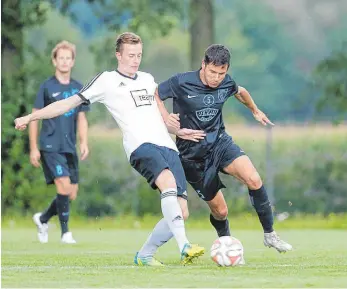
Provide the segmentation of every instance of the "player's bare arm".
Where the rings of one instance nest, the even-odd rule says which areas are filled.
[[[39,131],[39,123],[38,121],[34,121],[30,123],[29,128],[29,134],[30,154],[30,160],[31,164],[35,167],[39,167],[40,165],[40,161],[39,163],[41,156],[40,151],[39,151],[37,142]],[[32,112],[35,112],[37,109],[33,108]]]
[[[163,101],[160,98],[158,93],[158,89],[156,89],[155,94],[155,98],[160,112],[165,123],[167,127],[169,132],[173,134],[176,134],[177,130],[181,129],[180,128],[179,115],[177,114],[170,114],[167,110],[165,106]]]
[[[250,109],[255,119],[261,123],[262,124],[266,126],[267,124],[274,125],[268,118],[257,106],[251,96],[249,92],[244,87],[238,86],[238,91],[235,95],[236,98],[247,107]]]
[[[88,123],[87,118],[85,112],[79,112],[78,114],[77,125],[79,136],[79,143],[81,156],[81,160],[83,160],[87,158],[89,153],[88,142]]]
[[[61,115],[78,106],[83,102],[81,98],[76,94],[69,98],[55,102],[43,108],[44,109],[37,110],[32,113],[22,117],[15,119],[15,128],[18,130],[24,130],[30,122],[42,119],[48,119],[56,117]]]
[[[203,131],[199,130],[195,130],[184,128],[181,129],[180,126],[179,118],[179,114],[169,113],[166,108],[163,101],[160,98],[158,93],[158,89],[156,89],[155,93],[155,97],[158,107],[163,119],[169,133],[173,134],[183,139],[188,140],[195,142],[199,142],[200,140],[204,139],[206,135]]]

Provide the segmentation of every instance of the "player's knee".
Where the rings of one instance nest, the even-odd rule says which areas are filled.
[[[176,182],[174,176],[170,170],[166,169],[164,169],[159,175],[156,180],[155,183],[161,192],[162,191],[168,188],[176,188]]]
[[[57,188],[58,193],[62,195],[70,195],[71,191],[71,184],[69,179],[63,178],[58,178],[54,180],[55,184]]]
[[[72,201],[76,199],[77,197],[78,189],[78,185],[72,184],[71,187],[71,193],[69,195],[69,199]]]
[[[216,212],[217,217],[216,215],[216,217],[220,220],[225,220],[227,218],[228,214],[228,207],[226,206],[222,206],[224,207],[218,208],[218,210]]]
[[[256,171],[250,175],[247,181],[247,185],[249,189],[254,189],[252,190],[259,189],[262,185],[262,181],[259,174]]]
[[[213,215],[216,220],[225,220],[227,218],[228,214],[228,208],[226,204],[221,206],[220,206],[211,210],[212,215]]]

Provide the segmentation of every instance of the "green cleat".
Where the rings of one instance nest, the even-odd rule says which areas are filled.
[[[164,264],[157,260],[153,257],[138,257],[138,252],[137,252],[134,259],[134,263],[139,266],[146,266],[159,267],[163,267],[164,265]]]
[[[195,244],[192,244],[186,243],[181,253],[181,260],[182,264],[191,264],[195,258],[196,258],[204,254],[205,250],[206,249]]]

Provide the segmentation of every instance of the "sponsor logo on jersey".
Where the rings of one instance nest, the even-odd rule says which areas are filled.
[[[217,115],[219,110],[218,109],[210,108],[206,108],[196,111],[196,115],[199,120],[203,122],[206,122],[211,120]]]
[[[61,92],[56,92],[52,94],[53,99],[54,98],[60,95]]]
[[[146,89],[141,89],[143,90],[138,90],[130,91],[131,94],[137,108],[138,107],[148,105],[152,105],[152,104],[154,101],[154,95],[150,95],[148,94]]]

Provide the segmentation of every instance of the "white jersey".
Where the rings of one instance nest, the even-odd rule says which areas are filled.
[[[89,83],[84,86],[78,94],[83,100],[89,103],[99,102],[104,104],[118,124],[123,134],[123,145],[129,160],[132,152],[144,143],[151,143],[160,146],[164,146],[172,149],[178,151],[176,146],[169,134],[163,120],[157,105],[154,95],[157,86],[152,75],[148,73],[138,71],[133,79],[116,71],[106,71],[97,75]]]

